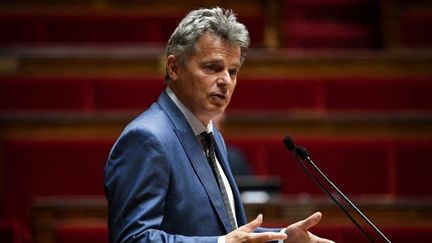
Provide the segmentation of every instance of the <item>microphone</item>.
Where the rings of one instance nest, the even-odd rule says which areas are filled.
[[[286,137],[282,140],[287,149],[293,153],[302,166],[307,175],[320,187],[320,189],[330,197],[334,203],[336,203],[339,207],[354,224],[368,240],[370,242],[375,242],[372,238],[361,226],[348,211],[335,197],[323,184],[314,174],[309,168],[310,166],[320,176],[324,179],[331,188],[361,217],[368,225],[372,227],[375,232],[379,234],[381,238],[387,242],[391,243],[389,239],[362,213],[349,199],[319,168],[312,160],[308,151],[304,147],[300,146],[296,146],[290,137]]]

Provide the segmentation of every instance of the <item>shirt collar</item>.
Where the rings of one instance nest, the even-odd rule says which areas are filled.
[[[168,88],[167,86],[166,91],[168,95],[184,115],[188,123],[191,127],[195,135],[196,136],[200,134],[204,131],[208,133],[213,132],[213,124],[211,120],[210,121],[206,126],[202,123],[198,119],[178,98],[174,93],[169,87]]]

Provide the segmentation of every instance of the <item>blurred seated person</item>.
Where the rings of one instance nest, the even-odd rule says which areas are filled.
[[[226,145],[227,149],[228,161],[231,167],[232,172],[235,177],[242,176],[253,176],[254,174],[253,170],[251,169],[247,160],[242,150],[228,143]],[[225,119],[225,114],[223,113],[214,118],[213,122],[216,126],[221,132],[223,129],[223,123]]]
[[[241,192],[243,201],[248,202],[260,202],[262,203],[269,200],[271,196],[278,195],[281,190],[281,181],[279,177],[270,175],[256,175],[249,163],[243,151],[239,148],[227,142],[226,146],[227,148],[228,161],[238,186],[240,192]],[[223,124],[225,120],[225,113],[222,113],[214,118],[213,123],[220,131],[223,130]]]
[[[254,174],[251,168],[250,167],[248,162],[241,149],[229,144],[227,144],[228,159],[233,173],[235,177],[242,176],[253,176]]]

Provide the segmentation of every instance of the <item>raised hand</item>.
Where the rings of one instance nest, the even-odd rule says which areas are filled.
[[[327,239],[321,238],[309,232],[309,229],[316,225],[321,220],[322,216],[321,212],[317,212],[309,217],[303,220],[290,225],[284,230],[287,235],[287,239],[283,242],[288,243],[315,243],[332,243],[333,241]]]
[[[263,223],[263,218],[262,214],[259,214],[256,219],[242,226],[226,235],[225,238],[226,243],[247,242],[263,242],[279,240],[283,240],[287,238],[286,234],[282,232],[271,232],[255,233],[252,232]]]

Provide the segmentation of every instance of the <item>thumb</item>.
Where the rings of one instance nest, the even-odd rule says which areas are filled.
[[[253,231],[262,224],[263,220],[263,215],[261,214],[259,214],[256,218],[247,224],[244,225],[238,228],[240,230],[246,232],[251,232]]]
[[[307,231],[314,226],[319,223],[322,217],[322,214],[319,212],[317,212],[305,219],[294,224],[298,227],[304,230],[305,231]]]

